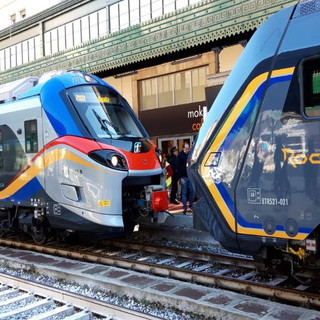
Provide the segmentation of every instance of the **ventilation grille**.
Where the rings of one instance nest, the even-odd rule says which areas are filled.
[[[302,16],[308,15],[314,13],[318,11],[320,11],[320,0],[304,0],[299,3],[295,14],[295,18]]]

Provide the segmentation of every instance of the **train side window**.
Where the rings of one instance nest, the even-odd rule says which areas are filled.
[[[304,111],[305,115],[310,118],[320,117],[320,57],[316,58],[305,60],[302,66],[303,79],[303,83]]]
[[[25,121],[25,147],[26,153],[34,153],[38,151],[38,143],[37,124],[37,120],[28,120],[30,121]]]

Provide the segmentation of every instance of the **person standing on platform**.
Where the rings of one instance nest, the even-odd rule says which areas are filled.
[[[179,176],[178,172],[177,161],[178,150],[175,146],[170,149],[170,153],[167,160],[168,160],[172,169],[172,178],[170,196],[170,203],[174,204],[178,204],[180,203],[177,199],[178,186]]]
[[[166,186],[168,191],[171,187],[172,183],[172,179],[173,171],[169,162],[167,158],[166,154],[163,154],[164,168],[165,166],[166,172]]]
[[[164,153],[162,153],[161,156],[161,167],[165,169],[166,185],[168,191],[171,187],[172,180],[172,176],[173,172],[170,163],[168,162],[167,155]]]
[[[181,198],[183,205],[183,214],[187,214],[187,211],[192,213],[192,207],[195,193],[191,183],[187,175],[187,163],[188,155],[190,150],[190,146],[188,142],[184,142],[183,146],[183,150],[178,154],[177,159],[177,163],[180,185],[181,183]]]

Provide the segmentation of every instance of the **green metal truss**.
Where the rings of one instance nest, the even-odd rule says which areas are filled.
[[[118,68],[152,58],[158,57],[207,43],[216,41],[245,32],[254,30],[269,16],[284,7],[298,3],[294,0],[252,0],[248,1],[242,0],[207,0],[141,24],[130,27],[107,35],[95,40],[83,43],[76,47],[49,56],[43,57],[34,61],[5,71],[0,73],[0,84],[31,75],[38,76],[51,70],[70,69],[76,69],[94,73]]]

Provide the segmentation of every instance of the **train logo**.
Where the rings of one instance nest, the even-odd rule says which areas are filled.
[[[282,150],[284,158],[283,160],[288,162],[292,167],[297,168],[297,165],[303,165],[307,163],[308,161],[312,164],[320,164],[320,153],[313,153],[309,156],[303,153],[297,153],[293,150],[289,148],[283,148]]]
[[[142,143],[140,142],[135,142],[134,147],[134,153],[140,153],[142,148]]]

